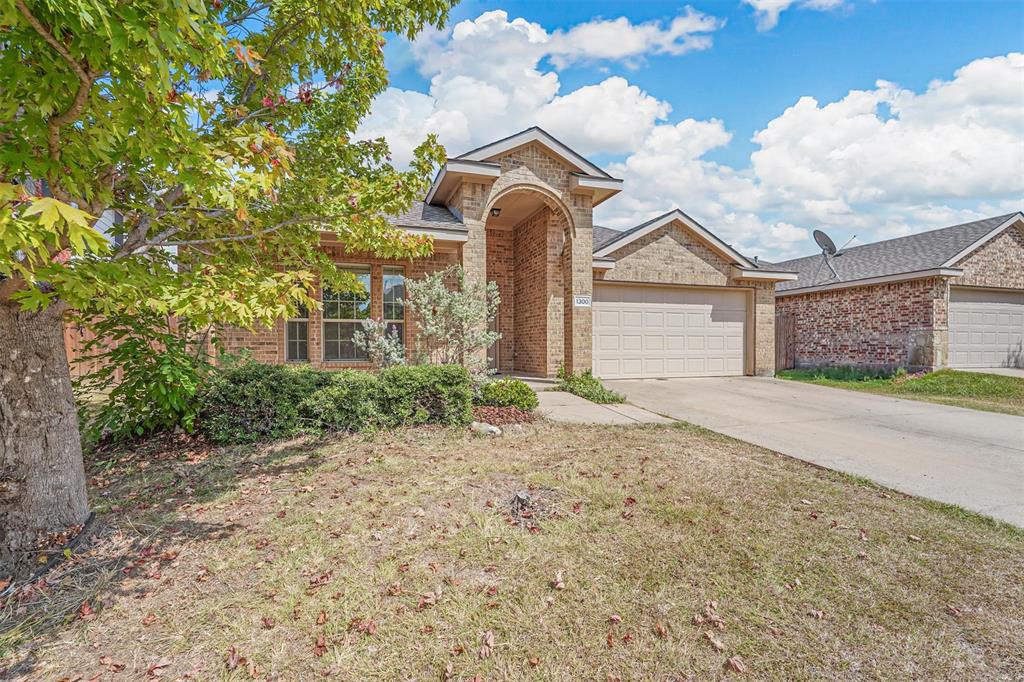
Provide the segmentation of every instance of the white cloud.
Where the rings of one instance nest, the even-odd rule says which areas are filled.
[[[743,0],[744,3],[752,7],[755,11],[755,20],[759,31],[767,31],[777,26],[780,14],[793,6],[821,11],[835,9],[843,6],[845,0]]]
[[[837,102],[822,105],[805,96],[752,138],[761,148],[752,155],[752,169],[764,189],[781,205],[801,205],[809,213],[821,201],[894,205],[1024,193],[1024,54],[1011,54],[1004,57],[976,60],[956,72],[953,81],[933,81],[921,95],[881,80],[872,91],[853,91]]]
[[[430,84],[428,93],[389,88],[379,99],[358,133],[364,137],[386,136],[399,165],[429,133],[435,132],[453,155],[537,124],[585,155],[619,157],[606,170],[625,181],[623,193],[597,208],[595,222],[624,229],[677,206],[747,254],[779,259],[813,252],[810,228],[827,228],[839,243],[856,233],[861,243],[1019,210],[1024,204],[1024,54],[973,60],[948,79],[934,81],[921,93],[881,80],[871,90],[854,90],[832,103],[803,97],[753,135],[758,148],[742,168],[712,161],[707,157],[730,144],[734,135],[721,120],[675,119],[670,103],[616,75],[564,92],[555,65],[597,60],[627,62],[649,54],[686,52],[692,37],[705,37],[722,22],[689,9],[671,21],[633,24],[624,19],[592,21],[552,33],[536,23],[495,10],[446,30],[426,33],[410,47],[415,62]],[[839,4],[828,0],[764,4],[765,11],[781,11],[791,5],[821,9]]]
[[[685,13],[676,17],[666,26],[657,20],[634,25],[624,17],[612,20],[596,20],[575,26],[568,30],[555,32],[552,36],[549,52],[554,66],[561,68],[575,61],[588,60],[624,60],[650,54],[681,55],[691,51],[708,49],[712,43],[710,33],[724,26],[724,21],[687,7]]]
[[[621,77],[611,77],[596,85],[584,86],[565,96],[556,97],[536,112],[536,123],[548,131],[560,131],[559,139],[582,154],[600,153],[621,154],[637,148],[657,121],[666,119],[672,107],[666,102],[656,99]]]
[[[710,46],[709,33],[723,26],[722,21],[689,8],[669,22],[632,23],[625,19],[591,21],[551,33],[536,23],[521,18],[509,19],[507,12],[497,9],[458,23],[449,31],[430,31],[420,35],[411,48],[421,73],[430,80],[429,94],[390,89],[376,102],[372,117],[360,127],[360,138],[386,134],[398,163],[407,161],[416,142],[423,139],[428,118],[444,145],[453,151],[475,146],[538,124],[584,153],[623,153],[636,146],[653,126],[669,114],[670,106],[616,76],[561,96],[558,72],[541,68],[544,58],[561,65],[579,61],[615,61],[640,59],[646,54],[678,54]]]

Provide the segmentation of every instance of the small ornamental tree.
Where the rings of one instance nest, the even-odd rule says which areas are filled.
[[[405,346],[396,329],[390,327],[389,323],[384,320],[370,319],[363,319],[360,328],[354,331],[354,345],[365,352],[370,363],[378,370],[405,363]]]
[[[187,0],[0,0],[0,561],[0,576],[23,573],[47,535],[82,523],[87,515],[83,462],[62,333],[62,319],[69,309],[89,317],[179,316],[198,329],[220,322],[244,326],[270,323],[304,305],[315,305],[309,294],[316,279],[337,290],[353,285],[319,247],[320,233],[332,233],[352,249],[403,259],[430,253],[432,242],[393,229],[384,216],[404,210],[426,187],[444,152],[432,137],[417,149],[408,172],[393,169],[383,140],[354,142],[350,138],[387,82],[383,50],[386,32],[413,38],[425,25],[443,25],[451,0]]]
[[[495,319],[500,301],[496,282],[468,282],[463,267],[456,264],[444,270],[431,273],[420,279],[406,281],[407,304],[415,313],[419,330],[417,334],[417,352],[423,360],[435,364],[462,364],[472,373],[480,373],[486,369],[485,351],[500,338],[500,333],[490,330],[491,324]]]

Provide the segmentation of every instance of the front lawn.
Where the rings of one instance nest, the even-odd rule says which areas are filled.
[[[823,385],[981,410],[1024,416],[1024,378],[945,369],[921,375],[893,376],[889,374],[838,367],[832,368],[784,370],[776,375],[781,378]]]
[[[181,440],[90,462],[91,498],[98,512],[94,539],[38,588],[0,603],[0,675],[36,679],[249,679],[584,680],[765,679],[1011,679],[1024,669],[1024,531],[955,509],[916,499],[689,426],[589,427],[539,423],[487,440],[458,430],[430,427],[383,434],[216,449]]]

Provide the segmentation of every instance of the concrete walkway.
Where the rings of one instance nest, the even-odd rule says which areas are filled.
[[[1024,379],[1024,369],[1018,368],[972,368],[968,369],[962,369],[958,371],[964,371],[978,373],[983,373],[1014,377]]]
[[[1024,417],[1005,415],[875,395],[775,379],[740,377],[728,378],[605,381],[608,388],[626,394],[632,404],[673,418],[683,420],[825,467],[865,477],[901,491],[957,505],[1024,527]]]
[[[653,423],[666,424],[674,421],[639,407],[628,404],[601,405],[593,403],[570,393],[550,390],[557,384],[552,380],[521,377],[537,394],[539,402],[538,411],[545,417],[554,421],[589,424],[616,424],[625,425],[643,423]]]

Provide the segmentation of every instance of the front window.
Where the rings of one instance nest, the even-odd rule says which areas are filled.
[[[323,289],[323,356],[325,361],[367,361],[366,352],[354,344],[354,332],[361,327],[361,320],[370,318],[370,303],[371,279],[369,267],[346,267],[345,270],[355,275],[362,290],[339,292]]]
[[[385,267],[383,271],[383,318],[387,325],[388,333],[394,333],[404,342],[405,323],[404,300],[404,269],[397,267]]]
[[[309,324],[308,311],[305,305],[300,305],[295,317],[286,321],[286,357],[288,361],[308,361],[308,328]]]

